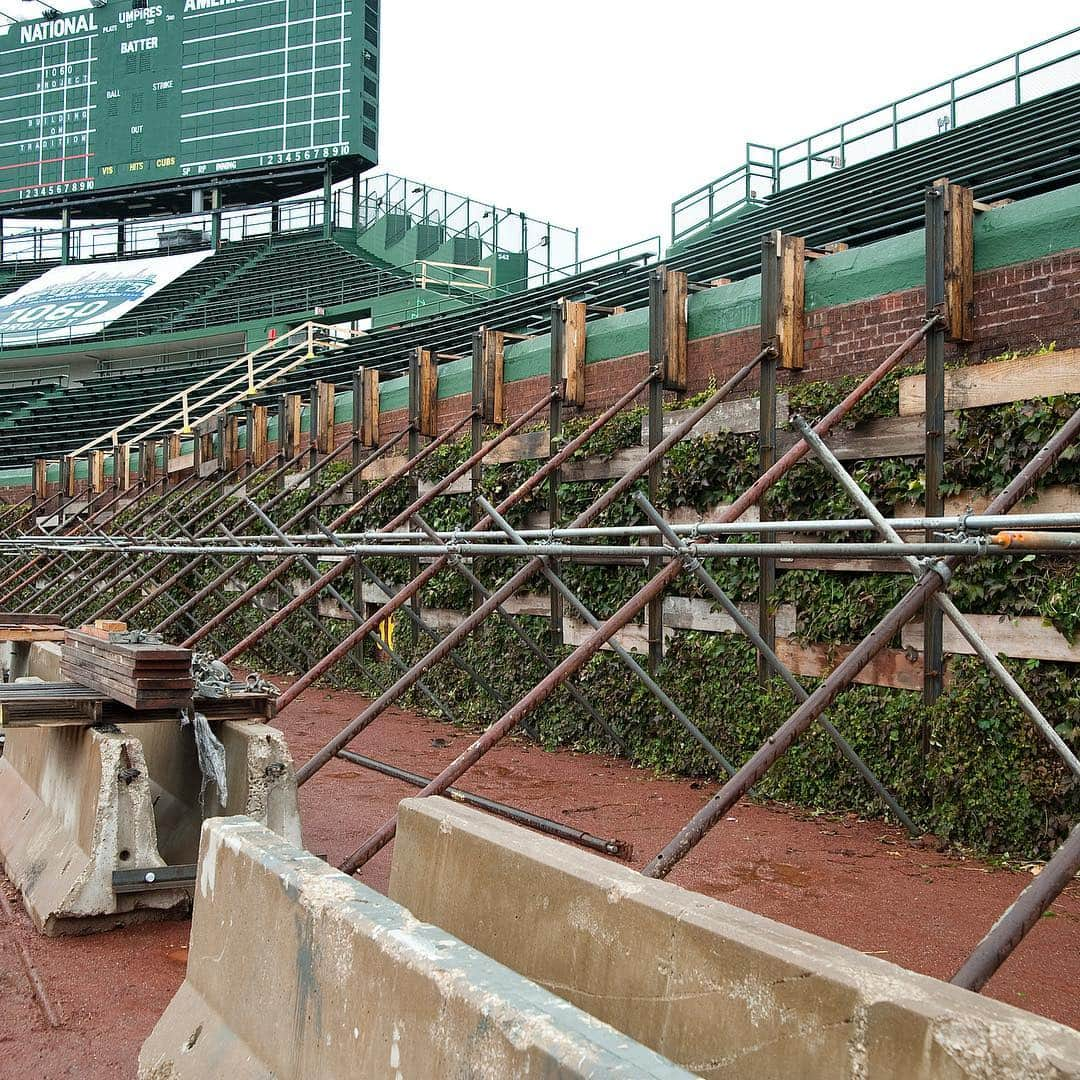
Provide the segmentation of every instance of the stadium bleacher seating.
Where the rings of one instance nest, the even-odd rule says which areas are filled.
[[[1073,87],[783,191],[727,221],[718,221],[668,254],[667,264],[686,271],[693,281],[745,277],[759,270],[761,235],[777,227],[803,236],[811,246],[840,241],[854,246],[920,228],[923,221],[925,186],[939,176],[972,187],[980,200],[1019,198],[1076,182],[1080,175],[1080,87]],[[526,291],[475,301],[464,308],[380,328],[332,354],[313,358],[274,385],[274,394],[304,390],[317,379],[347,383],[358,365],[376,368],[386,377],[405,370],[411,350],[419,346],[449,353],[466,353],[478,324],[523,333],[543,333],[548,327],[551,303],[561,297],[635,309],[648,301],[647,267],[637,258],[614,263]],[[175,328],[222,324],[278,313],[307,311],[412,283],[313,233],[300,233],[255,251],[236,268],[194,297],[182,293],[184,277],[158,296],[162,321]],[[35,456],[67,451],[213,369],[190,364],[180,371],[99,379],[58,392],[43,409],[32,410],[33,428],[20,418],[17,431],[0,418],[0,466],[28,462]],[[170,315],[172,302],[181,306]]]

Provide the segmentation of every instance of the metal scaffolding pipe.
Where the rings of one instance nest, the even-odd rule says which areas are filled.
[[[1003,687],[1035,724],[1074,775],[1080,778],[1080,762],[1075,755],[1023,689],[944,591],[935,596],[935,602],[991,671]],[[878,511],[873,502],[819,437],[815,435],[801,418],[795,416],[794,421],[826,469],[839,483],[851,499],[873,519],[882,535],[890,542],[902,543],[901,538]],[[912,556],[905,556],[904,561],[916,579],[921,578],[928,569]]]
[[[599,853],[626,858],[631,854],[631,846],[624,841],[602,838],[581,830],[574,829],[561,823],[506,804],[451,787],[444,794],[450,799],[488,812],[562,840],[575,843]],[[420,788],[430,782],[429,778],[347,750],[341,750],[336,756],[341,759]]]
[[[370,628],[402,606],[449,563],[449,555],[444,555],[430,565],[385,604],[364,624],[347,637],[336,649],[291,685],[281,697],[290,700],[332,666],[340,656],[365,636]],[[560,451],[546,462],[500,503],[500,509],[505,510],[519,501],[536,488],[573,453],[637,396],[656,375],[652,373],[597,417]],[[297,771],[298,783],[302,784],[333,756],[328,744]],[[470,628],[451,644],[451,648],[497,606],[489,601],[482,605],[483,615],[477,618],[475,612],[464,621]],[[511,581],[526,580],[525,571],[519,571]],[[430,661],[437,647],[418,663]],[[499,604],[511,594],[512,590],[497,599]],[[360,726],[365,726],[377,713],[373,713]],[[359,716],[350,723],[356,724],[362,720]],[[387,704],[396,699],[396,695],[387,699]],[[347,737],[337,749],[347,744]],[[476,524],[481,527],[487,524],[482,521]],[[408,688],[402,685],[398,693]],[[462,630],[460,625],[453,633]]]
[[[781,678],[800,704],[809,697],[809,693],[780,658],[755,625],[728,596],[695,556],[690,546],[673,532],[656,509],[642,493],[638,492],[633,498],[639,507],[683,557],[686,568],[721,606],[743,634],[749,639],[775,674]],[[922,834],[892,794],[827,717],[823,714],[819,721],[841,753],[912,837]]]
[[[672,563],[652,581],[662,583],[650,594],[644,589],[630,602],[641,601],[636,608],[626,604],[603,628],[594,632],[584,645],[580,646],[473,744],[474,759],[468,752],[437,777],[422,794],[436,793],[442,790],[518,723],[537,704],[546,699],[563,682],[576,671],[653,596],[658,596],[667,582],[669,570],[679,571],[679,563]],[[686,418],[665,438],[574,520],[574,527],[586,525],[610,506],[616,496],[625,491],[678,441],[689,434],[697,423],[720,404],[758,365],[771,350],[770,346],[762,350]],[[397,825],[392,818],[342,865],[349,872],[353,871],[392,838]],[[501,603],[543,566],[543,559],[535,558],[492,595]],[[341,740],[342,746],[379,713],[374,706],[357,717],[335,741]],[[469,634],[491,609],[489,601],[463,622],[454,633]],[[440,660],[437,648],[421,661],[420,666]],[[316,754],[301,770],[318,767]],[[559,459],[557,455],[545,464],[550,467]]]

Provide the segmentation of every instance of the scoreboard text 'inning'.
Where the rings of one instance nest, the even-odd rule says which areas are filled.
[[[212,184],[215,176],[346,158],[377,161],[379,0],[164,0],[111,2],[99,7],[0,27],[0,204],[175,181]]]

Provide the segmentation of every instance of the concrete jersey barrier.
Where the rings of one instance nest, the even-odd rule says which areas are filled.
[[[406,910],[246,817],[207,820],[203,827],[187,977],[142,1048],[138,1064],[140,1080],[180,1080],[225,1077],[229,1080],[290,1080],[427,1077],[512,1078],[686,1078],[687,1072],[435,927],[419,922]]]
[[[666,882],[648,879],[626,867],[441,798],[407,799],[400,804],[389,895],[413,912],[696,1073],[708,1077],[880,1080],[1057,1080],[1080,1077],[1080,1032]]]

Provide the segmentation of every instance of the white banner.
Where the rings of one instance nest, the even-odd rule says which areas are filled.
[[[57,266],[0,299],[0,347],[13,347],[47,341],[71,340],[98,334],[111,323],[209,256],[212,251],[206,250],[187,254],[125,260],[110,263]]]

